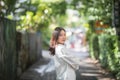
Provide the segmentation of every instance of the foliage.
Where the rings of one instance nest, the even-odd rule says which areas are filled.
[[[89,49],[91,57],[91,58],[96,59],[98,59],[99,55],[99,48],[98,39],[98,35],[96,34],[92,34],[90,38],[89,36],[89,45],[90,49]]]
[[[111,23],[108,21],[112,19],[111,18],[112,13],[111,15],[112,7],[112,1],[108,0],[102,0],[98,1],[94,0],[73,0],[71,3],[71,4],[75,10],[76,9],[79,10],[80,13],[83,17],[84,15],[88,17],[90,16],[94,18],[94,21],[96,19],[101,20],[105,20],[106,23]]]
[[[118,38],[114,35],[107,34],[103,34],[98,38],[102,41],[98,43],[101,45],[99,46],[103,48],[100,49],[100,54],[101,52],[100,56],[100,60],[103,65],[103,67],[107,68],[107,69],[116,75],[117,74],[119,74],[120,70],[120,66],[119,68],[120,64],[119,62],[120,60],[119,55],[118,44],[118,40],[117,42]]]
[[[1,12],[0,16],[5,17],[10,19],[19,20],[20,18],[19,17],[24,14],[25,14],[26,11],[30,11],[35,12],[36,10],[35,6],[33,5],[31,5],[31,1],[29,0],[1,0],[0,3],[0,14]]]
[[[92,58],[99,59],[99,60],[102,65],[102,67],[106,68],[108,70],[114,74],[118,79],[120,78],[119,75],[120,69],[119,65],[120,67],[120,62],[119,62],[120,60],[119,53],[120,55],[119,50],[119,46],[118,48],[119,43],[118,38],[116,35],[115,29],[114,28],[111,28],[107,29],[104,31],[105,32],[99,35],[95,34],[92,34],[92,35],[89,40],[90,46],[90,51]]]
[[[1,0],[0,3],[0,11],[1,15],[7,15],[14,11],[14,7],[16,3],[16,0],[10,0],[12,1],[8,0]]]

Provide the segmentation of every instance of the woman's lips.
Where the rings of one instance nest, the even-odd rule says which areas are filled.
[[[66,40],[61,40],[64,41]]]

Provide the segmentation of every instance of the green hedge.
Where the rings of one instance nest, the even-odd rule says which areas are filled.
[[[120,58],[118,56],[119,51],[118,50],[118,40],[116,35],[105,34],[101,34],[99,37],[99,48],[100,52],[98,53],[100,53],[99,58],[100,62],[104,68],[108,69],[110,71],[114,74],[116,75],[117,73],[117,76],[120,71],[120,63],[119,62]],[[116,77],[120,79],[120,76],[118,76]]]
[[[119,48],[118,44],[120,44],[120,42],[115,34],[112,34],[108,32],[104,33],[99,35],[94,33],[92,33],[88,40],[90,48],[89,49],[91,57],[95,59],[98,59],[102,66],[104,68],[108,70],[114,74],[118,80],[120,80],[120,55]]]
[[[113,63],[114,63],[112,59],[114,59],[115,58],[114,51],[116,48],[115,44],[116,42],[116,37],[114,36],[112,36],[108,34],[101,34],[99,37],[99,42],[100,52],[99,59],[102,64],[103,67],[108,67],[108,69],[110,65],[111,67]],[[111,68],[112,70],[112,67]]]
[[[89,36],[89,43],[90,49],[89,47],[90,53],[90,55],[92,59],[98,59],[99,55],[99,48],[98,39],[98,35],[93,33],[91,36],[90,38]]]

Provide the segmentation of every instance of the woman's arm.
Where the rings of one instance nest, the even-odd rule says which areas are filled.
[[[80,61],[80,59],[72,55],[71,56],[69,52],[68,54],[68,50],[66,48],[62,48],[61,50],[61,54],[57,56],[59,56],[59,58],[60,58],[70,65],[72,67],[75,69],[79,69]]]

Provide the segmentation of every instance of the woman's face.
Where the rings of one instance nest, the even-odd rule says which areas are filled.
[[[63,30],[61,30],[59,35],[58,38],[57,43],[60,44],[64,44],[66,39],[66,32]]]

